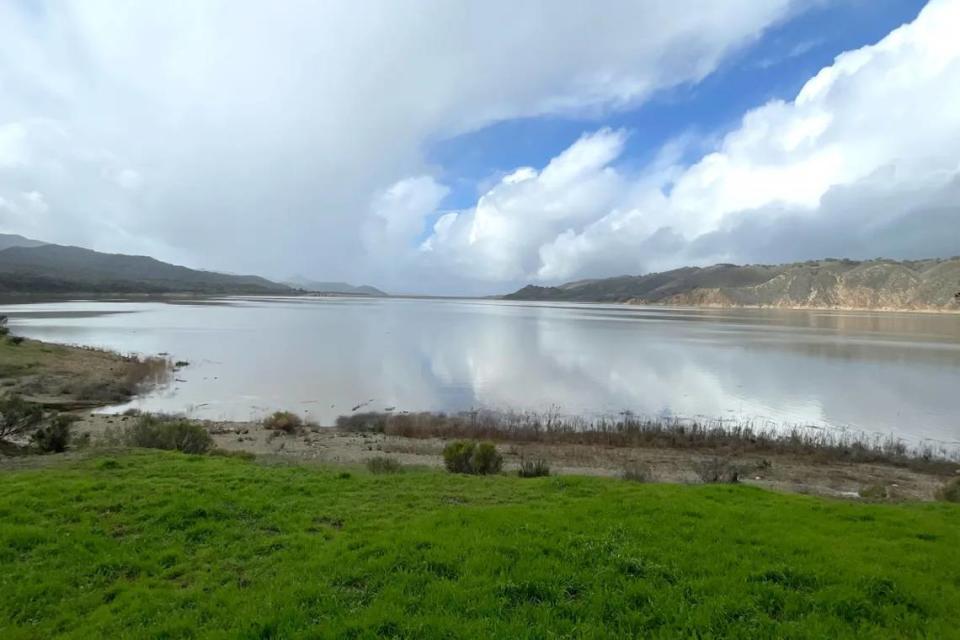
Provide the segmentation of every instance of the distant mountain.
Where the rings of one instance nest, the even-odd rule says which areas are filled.
[[[329,282],[317,281],[298,276],[287,279],[284,283],[292,287],[297,288],[316,293],[331,293],[353,295],[361,295],[385,297],[389,295],[388,294],[374,287],[367,285],[356,286],[342,282]]]
[[[239,276],[191,269],[162,262],[150,257],[103,253],[77,247],[41,243],[17,236],[0,236],[0,243],[18,243],[0,245],[0,292],[35,293],[189,293],[212,294],[280,294],[293,292],[289,287],[255,276]]]
[[[830,259],[780,265],[746,265],[722,264],[704,268],[690,267],[639,276],[623,276],[573,282],[555,287],[528,286],[502,297],[515,300],[555,300],[728,307],[837,308],[898,310],[960,310],[960,258],[907,261],[878,260],[862,261]]]
[[[18,235],[4,234],[0,234],[0,251],[12,247],[37,247],[45,245],[46,243],[34,240]]]

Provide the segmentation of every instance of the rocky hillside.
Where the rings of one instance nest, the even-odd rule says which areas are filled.
[[[639,276],[628,276],[572,282],[556,287],[527,286],[503,298],[518,300],[557,300],[705,306],[743,306],[797,308],[845,308],[899,310],[960,310],[960,258],[909,261],[879,260],[861,261],[832,259],[780,265],[753,265],[741,266],[725,264],[702,268],[690,267]]]

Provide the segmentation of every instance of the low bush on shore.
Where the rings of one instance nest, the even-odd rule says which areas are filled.
[[[502,456],[496,449],[495,445],[488,442],[456,441],[450,443],[444,448],[443,455],[445,467],[452,473],[486,475],[499,473],[502,467],[503,460]]]
[[[402,465],[397,459],[387,456],[378,456],[366,460],[366,467],[371,473],[378,474],[387,474],[398,473],[402,471]]]
[[[341,468],[257,464],[238,459],[141,450],[53,462],[41,469],[0,469],[0,635],[4,638],[303,638],[954,638],[960,625],[957,551],[960,547],[960,505],[854,503],[770,492],[743,485],[634,484],[610,478],[566,477],[539,483],[504,474],[483,478],[416,469],[384,479],[364,472],[341,479]]]
[[[179,451],[184,453],[197,454],[207,453],[213,446],[213,438],[202,424],[177,416],[168,416],[156,414],[148,414],[139,417],[134,423],[123,428],[118,432],[109,432],[105,438],[105,444],[119,444],[134,447]]]
[[[264,429],[280,432],[287,434],[295,434],[300,432],[304,426],[304,422],[297,414],[287,411],[277,411],[262,420],[262,425]]]
[[[72,426],[80,418],[69,414],[60,414],[55,416],[46,424],[38,428],[31,436],[32,443],[40,453],[61,453],[65,451],[73,439]]]
[[[521,460],[518,472],[519,477],[524,478],[544,477],[550,475],[550,468],[548,462],[542,459],[537,459],[533,460]]]
[[[938,499],[949,502],[960,503],[960,478],[955,478],[955,479],[947,483],[937,494]]]
[[[336,427],[345,432],[376,433],[411,438],[469,439],[502,442],[532,442],[623,447],[657,447],[683,449],[711,450],[725,455],[751,453],[785,453],[802,455],[824,460],[892,464],[926,471],[951,472],[959,467],[960,451],[930,444],[912,447],[895,438],[872,437],[865,434],[799,427],[786,429],[758,428],[749,423],[733,424],[724,421],[706,422],[671,419],[647,419],[625,414],[615,419],[599,418],[594,420],[550,414],[474,411],[454,414],[432,413],[362,413],[338,417]]]

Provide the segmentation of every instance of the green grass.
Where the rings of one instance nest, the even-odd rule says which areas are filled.
[[[777,494],[742,486],[675,486],[578,477],[470,477],[423,470],[385,476],[354,469],[271,466],[239,459],[160,452],[138,452],[78,461],[43,469],[0,472],[0,638],[288,638],[292,637],[525,638],[675,637],[717,638],[958,637],[960,622],[960,506],[950,504],[870,505]]]

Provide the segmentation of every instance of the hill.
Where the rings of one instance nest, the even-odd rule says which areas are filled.
[[[184,293],[221,294],[264,294],[291,293],[291,288],[256,276],[240,276],[197,270],[162,262],[151,257],[104,253],[77,247],[41,243],[16,236],[1,236],[0,242],[21,242],[0,250],[0,292],[28,293]]]
[[[366,285],[355,286],[344,282],[330,282],[318,281],[298,276],[294,276],[283,282],[292,287],[297,288],[316,293],[330,293],[350,295],[362,295],[384,297],[390,295],[372,286]]]
[[[639,276],[625,276],[572,282],[555,287],[528,286],[502,297],[514,300],[553,300],[732,307],[837,308],[900,310],[960,310],[960,258],[909,261],[879,260],[862,261],[830,259],[780,265],[745,265],[720,264],[708,267],[689,267]]]
[[[0,234],[0,251],[12,247],[37,247],[45,245],[46,243],[30,239],[19,235],[11,234]]]

